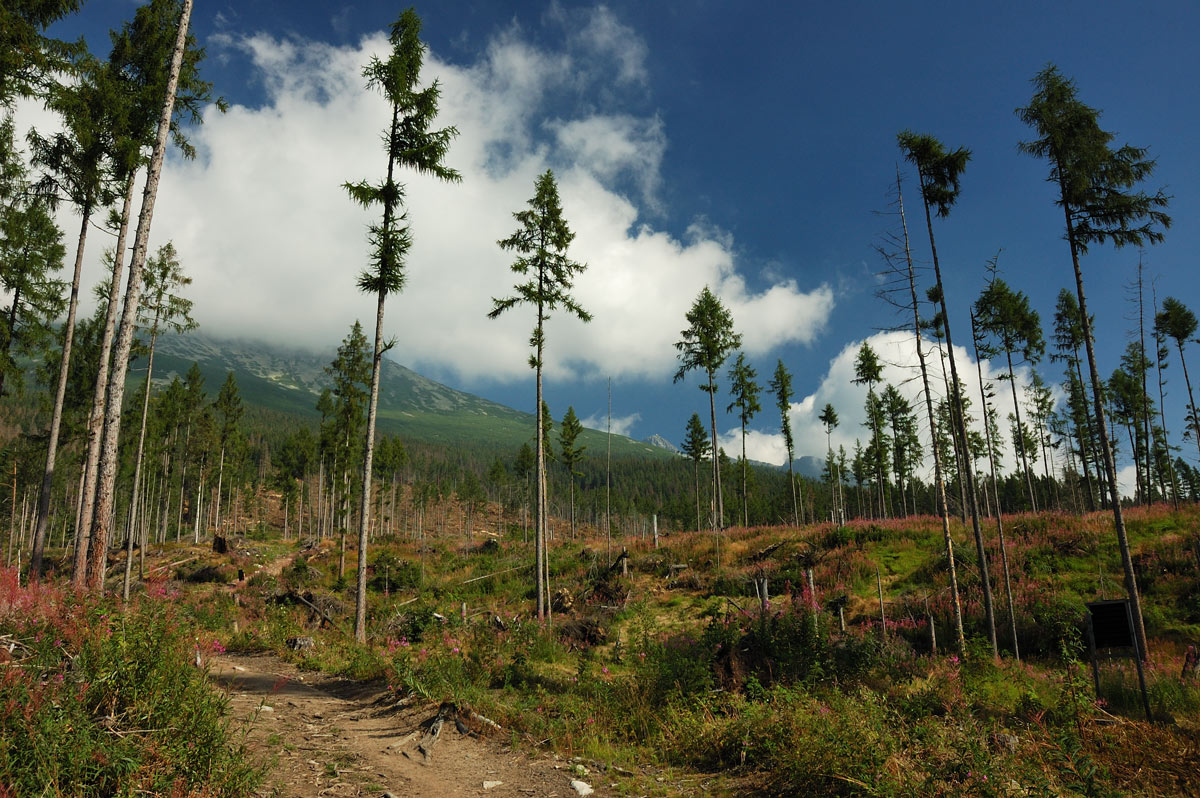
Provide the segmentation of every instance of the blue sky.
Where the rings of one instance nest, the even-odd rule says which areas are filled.
[[[956,340],[967,341],[966,308],[983,287],[985,261],[998,253],[1004,278],[1026,292],[1049,325],[1057,291],[1071,282],[1069,258],[1045,165],[1016,151],[1029,133],[1012,112],[1030,98],[1030,77],[1051,60],[1077,82],[1082,100],[1103,110],[1102,123],[1123,141],[1149,147],[1159,166],[1147,188],[1166,187],[1176,225],[1142,257],[1158,291],[1196,307],[1197,130],[1200,8],[1188,2],[938,3],[550,3],[440,2],[421,8],[430,53],[425,74],[442,80],[444,121],[463,131],[448,160],[467,177],[459,187],[411,184],[414,253],[408,291],[388,303],[389,331],[400,339],[396,357],[432,377],[520,408],[532,405],[532,376],[522,362],[531,317],[486,322],[490,298],[512,284],[495,241],[512,230],[511,214],[532,194],[532,177],[549,166],[559,174],[566,216],[580,235],[571,254],[591,265],[580,296],[598,318],[588,329],[564,318],[551,323],[547,394],[556,418],[572,403],[581,416],[603,421],[606,377],[613,377],[613,414],[635,438],[658,433],[678,442],[689,414],[707,409],[694,380],[673,386],[674,350],[686,306],[706,282],[728,301],[764,384],[780,357],[794,374],[797,454],[822,454],[825,440],[814,415],[829,400],[844,417],[838,440],[849,445],[860,432],[862,393],[845,379],[851,349],[899,320],[875,295],[881,264],[873,248],[892,221],[875,213],[886,209],[899,155],[894,134],[909,127],[974,152],[954,214],[936,225]],[[259,335],[308,346],[333,346],[354,318],[370,319],[373,304],[353,291],[366,222],[340,193],[338,182],[381,174],[374,142],[385,121],[380,103],[358,92],[357,70],[401,7],[310,2],[199,3],[192,28],[209,51],[205,74],[235,107],[193,133],[202,156],[192,164],[170,161],[154,229],[194,264],[199,320],[208,334]],[[1105,375],[1113,370],[1133,324],[1126,286],[1134,277],[1138,252],[1096,248],[1083,262]],[[102,32],[133,12],[134,3],[90,1],[58,34],[86,34],[96,50],[106,50]],[[751,457],[782,461],[773,408],[755,419]],[[901,339],[876,338],[894,364],[888,378],[907,381],[913,352]],[[1167,421],[1179,438],[1184,400],[1182,373],[1171,361]],[[916,255],[927,258],[911,172],[904,168]],[[1040,370],[1055,382],[1061,367],[1045,362]],[[736,424],[730,415],[718,423],[727,436]]]

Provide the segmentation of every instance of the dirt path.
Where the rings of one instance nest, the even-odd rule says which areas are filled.
[[[379,685],[365,684],[300,670],[274,656],[221,656],[211,660],[210,678],[230,694],[234,716],[247,722],[251,750],[275,763],[260,795],[287,798],[334,798],[341,796],[554,796],[565,798],[580,795],[570,782],[579,777],[599,795],[610,794],[601,772],[580,777],[572,773],[570,763],[532,757],[508,747],[503,733],[481,739],[457,733],[453,721],[446,724],[428,760],[416,748],[438,707],[422,703],[399,708]]]

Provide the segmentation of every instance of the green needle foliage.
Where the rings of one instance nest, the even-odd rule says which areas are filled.
[[[1111,498],[1127,591],[1130,598],[1141,651],[1146,655],[1146,638],[1138,592],[1117,485],[1115,466],[1106,427],[1102,386],[1095,355],[1080,259],[1092,243],[1110,243],[1118,248],[1128,245],[1139,246],[1160,242],[1172,219],[1164,212],[1169,199],[1161,190],[1151,194],[1137,188],[1154,170],[1155,161],[1147,157],[1147,149],[1128,145],[1113,148],[1114,134],[1099,127],[1099,111],[1079,101],[1074,83],[1050,63],[1033,78],[1034,93],[1028,106],[1016,110],[1017,116],[1034,130],[1039,138],[1019,143],[1021,151],[1049,162],[1048,181],[1058,188],[1057,206],[1063,209],[1066,235],[1073,264],[1080,320],[1089,366],[1097,431]]]
[[[377,295],[376,328],[363,471],[359,539],[355,635],[358,642],[366,642],[365,600],[372,464],[382,355],[392,344],[383,342],[382,331],[386,296],[403,290],[405,259],[413,241],[403,206],[404,186],[396,181],[396,167],[403,167],[449,182],[460,182],[460,174],[442,163],[458,131],[452,126],[438,130],[429,129],[437,115],[440,90],[437,80],[423,90],[418,88],[425,46],[420,40],[421,20],[411,7],[393,23],[389,38],[393,50],[386,61],[374,56],[362,72],[370,88],[379,88],[391,106],[391,120],[384,142],[387,159],[386,177],[378,186],[365,181],[343,185],[353,200],[367,208],[382,206],[382,222],[370,227],[371,265],[361,273],[357,284],[362,291]]]
[[[583,430],[583,426],[572,406],[569,406],[560,426],[559,437],[561,460],[568,473],[570,489],[571,538],[575,539],[575,477],[583,475],[577,470],[587,446],[577,445],[577,439]]]
[[[756,413],[762,409],[759,400],[761,388],[755,381],[756,371],[746,362],[744,354],[739,352],[737,359],[729,374],[734,401],[727,408],[727,412],[732,412],[736,407],[741,427],[742,449],[741,465],[742,483],[743,524],[748,526],[747,463],[745,450],[746,426]]]
[[[699,468],[701,461],[710,456],[711,446],[707,431],[697,413],[693,413],[687,425],[686,436],[682,445],[682,453],[693,461],[695,477],[696,523],[697,530],[701,527],[700,508],[699,477]]]
[[[1024,292],[1012,290],[1003,279],[994,276],[975,302],[975,316],[981,336],[979,342],[980,354],[990,358],[1003,352],[1007,362],[1007,372],[998,378],[1010,382],[1017,429],[1023,429],[1020,404],[1016,392],[1013,357],[1016,352],[1027,364],[1036,365],[1046,351],[1039,315],[1032,307]],[[1024,434],[1015,438],[1015,447],[1022,464],[1031,510],[1038,510],[1029,461],[1031,453],[1024,444]]]
[[[77,12],[82,5],[82,0],[39,0],[35,2],[6,2],[0,5],[0,105],[7,105],[18,96],[33,96],[51,84],[56,74],[69,69],[69,57],[83,49],[82,42],[70,44],[46,37],[42,33],[54,23],[68,15]]]
[[[780,358],[769,386],[776,401],[776,406],[780,412],[781,424],[781,433],[783,437],[786,449],[790,488],[792,493],[793,507],[793,519],[796,526],[800,525],[795,480],[793,472],[794,448],[794,440],[790,420],[790,405],[793,394],[792,377]]]
[[[689,326],[680,333],[682,339],[675,344],[681,366],[674,376],[674,382],[680,382],[690,370],[699,369],[705,373],[706,380],[699,388],[710,395],[711,450],[718,451],[715,411],[715,394],[718,389],[714,376],[729,355],[741,346],[741,336],[735,332],[732,316],[713,292],[705,285],[686,315]],[[717,531],[724,523],[724,510],[719,466],[715,457],[713,463],[713,501],[712,526]]]
[[[1184,355],[1184,344],[1192,340],[1198,325],[1195,315],[1181,302],[1173,297],[1168,297],[1163,301],[1161,311],[1155,316],[1155,325],[1160,337],[1173,339],[1179,353],[1189,397],[1188,417],[1186,426],[1200,447],[1200,417],[1197,412]]]
[[[510,265],[513,272],[529,279],[514,286],[515,295],[501,299],[493,298],[493,308],[488,315],[493,320],[516,305],[529,304],[536,308],[536,323],[530,338],[531,353],[528,364],[536,373],[536,408],[543,408],[542,387],[543,360],[545,344],[544,325],[551,312],[561,307],[585,323],[593,318],[570,294],[575,277],[586,269],[586,265],[567,258],[567,251],[574,237],[563,215],[553,171],[547,170],[535,182],[535,196],[528,201],[528,208],[513,214],[520,226],[511,236],[498,242],[502,250],[517,252],[517,259]],[[537,577],[537,608],[539,620],[545,617],[548,611],[545,545],[546,541],[548,502],[546,496],[545,462],[548,448],[545,439],[548,429],[542,412],[538,412],[536,436],[537,448],[536,482],[537,486],[537,533],[535,537]]]

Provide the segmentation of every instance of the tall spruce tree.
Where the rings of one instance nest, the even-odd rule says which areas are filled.
[[[548,527],[545,430],[543,422],[543,375],[545,339],[545,324],[551,313],[560,307],[583,322],[589,322],[593,317],[569,294],[575,279],[587,266],[569,259],[566,253],[574,237],[563,214],[553,171],[548,170],[536,180],[534,197],[529,200],[527,209],[512,213],[520,226],[511,236],[498,242],[502,250],[517,252],[517,257],[511,266],[513,272],[529,279],[514,286],[515,295],[501,299],[494,299],[489,318],[494,319],[517,305],[528,304],[536,307],[536,322],[530,338],[531,354],[528,363],[536,372],[536,513],[535,552],[537,613],[539,620],[547,619],[549,612],[546,547]]]
[[[0,119],[0,292],[11,301],[0,313],[0,397],[12,392],[13,384],[21,385],[22,370],[17,361],[18,356],[33,356],[53,335],[53,322],[64,307],[63,294],[65,285],[53,276],[62,268],[65,253],[61,232],[54,221],[48,201],[34,193],[24,165],[24,156],[15,144],[12,119]]]
[[[359,290],[375,295],[377,301],[370,397],[368,406],[359,535],[355,636],[357,642],[366,643],[366,593],[367,547],[370,518],[371,475],[382,355],[393,344],[382,339],[386,296],[403,290],[405,260],[412,241],[403,204],[404,186],[396,181],[396,169],[405,168],[452,183],[462,180],[458,172],[442,164],[450,144],[458,131],[452,127],[430,130],[438,111],[440,88],[437,80],[424,89],[418,89],[425,46],[420,39],[421,21],[414,9],[408,8],[392,26],[388,40],[393,48],[386,61],[374,56],[363,71],[369,87],[380,89],[391,108],[391,121],[384,139],[387,162],[385,179],[378,185],[365,181],[344,184],[352,199],[366,208],[382,206],[382,221],[370,227],[371,263],[358,277]]]
[[[981,355],[989,358],[1002,352],[1006,359],[1007,371],[999,377],[1010,384],[1017,427],[1022,427],[1021,406],[1016,390],[1013,357],[1015,351],[1027,364],[1036,365],[1044,352],[1044,342],[1038,313],[1032,308],[1026,295],[1020,291],[1013,291],[1003,279],[994,276],[996,260],[990,261],[993,276],[975,303],[974,316],[979,332],[986,336],[979,342]],[[1022,464],[1031,510],[1038,510],[1029,462],[1030,454],[1021,440],[1014,442]]]
[[[148,241],[168,138],[172,128],[176,96],[188,43],[188,32],[193,0],[183,0],[181,4],[173,2],[153,3],[139,10],[139,20],[144,9],[159,22],[148,20],[147,24],[166,39],[173,24],[175,33],[167,70],[151,71],[150,93],[161,93],[162,101],[137,224],[124,307],[112,357],[112,372],[108,381],[103,437],[89,534],[86,543],[77,543],[76,566],[80,564],[79,551],[87,554],[87,583],[93,591],[102,592],[105,580],[107,551],[118,461],[118,443],[123,402],[125,378],[142,287],[142,271],[147,257]]]
[[[912,313],[914,338],[930,435],[930,448],[934,462],[935,487],[946,555],[949,587],[956,648],[960,655],[965,654],[965,639],[962,617],[962,611],[954,553],[954,546],[949,524],[949,511],[939,439],[940,435],[930,385],[922,334],[925,324],[921,318],[904,201],[903,187],[900,172],[897,165],[896,177],[897,205],[901,228],[901,239],[904,261],[903,267],[909,291],[909,300],[907,308]]]
[[[694,468],[694,491],[696,506],[696,525],[697,532],[701,527],[699,476],[700,463],[711,454],[711,444],[708,434],[698,414],[693,413],[687,425],[686,436],[682,444],[681,449],[685,456],[692,460]]]
[[[1094,425],[1088,403],[1083,394],[1086,384],[1082,371],[1080,351],[1084,344],[1078,303],[1074,292],[1064,288],[1058,294],[1055,311],[1053,339],[1056,351],[1050,359],[1066,362],[1068,371],[1068,406],[1078,445],[1080,459],[1084,474],[1087,507],[1089,511],[1095,509],[1096,493],[1092,479],[1092,465],[1096,468],[1097,481],[1103,481],[1101,459],[1095,449]],[[1102,502],[1107,505],[1105,498],[1106,491],[1101,487],[1100,494]]]
[[[746,362],[744,354],[740,352],[729,373],[730,387],[733,401],[727,408],[726,412],[733,412],[736,407],[741,429],[742,454],[741,459],[743,526],[749,526],[749,504],[747,490],[746,427],[755,414],[761,410],[759,399],[761,388],[755,381],[756,371]]]
[[[1196,316],[1181,301],[1169,296],[1163,300],[1161,309],[1156,316],[1156,326],[1162,337],[1172,339],[1175,343],[1179,356],[1185,379],[1185,383],[1188,393],[1188,413],[1185,426],[1200,448],[1200,419],[1194,399],[1184,353],[1184,344],[1192,341],[1198,326]]]
[[[830,486],[830,495],[832,508],[833,522],[840,525],[845,523],[845,510],[841,496],[842,474],[831,444],[831,435],[833,430],[839,426],[839,417],[832,403],[827,403],[817,418],[824,424],[827,437],[827,470]]]
[[[963,148],[948,152],[943,143],[932,136],[905,131],[898,135],[898,143],[907,160],[917,168],[936,283],[934,290],[938,302],[941,327],[945,334],[950,368],[950,384],[949,397],[952,423],[964,479],[964,491],[975,541],[981,577],[986,622],[994,658],[999,657],[990,580],[988,573],[987,558],[979,518],[978,497],[969,453],[962,383],[959,379],[944,285],[932,222],[934,211],[940,219],[948,216],[959,195],[961,177],[970,158],[970,151]]]
[[[154,359],[157,341],[163,328],[179,333],[196,328],[195,322],[191,317],[192,302],[178,293],[193,281],[184,274],[173,244],[169,242],[158,249],[156,256],[146,265],[145,290],[139,315],[148,335],[147,353],[146,384],[143,398],[140,429],[135,459],[133,490],[128,520],[129,534],[122,595],[123,601],[128,602],[132,567],[133,535],[138,526],[138,512],[143,460],[149,411]],[[147,541],[141,540],[142,557]]]
[[[577,470],[587,446],[578,444],[578,438],[584,429],[572,406],[569,406],[560,426],[559,437],[561,460],[568,473],[570,500],[570,525],[572,541],[575,537],[576,530],[575,495],[575,481],[577,477],[583,475]]]
[[[796,485],[793,471],[794,451],[794,440],[790,418],[791,399],[793,395],[792,378],[780,358],[769,385],[776,402],[776,406],[780,413],[781,434],[784,441],[787,458],[788,476],[793,508],[793,521],[796,526],[800,525]]]
[[[866,424],[871,429],[872,435],[864,454],[871,467],[876,484],[876,496],[878,503],[880,517],[886,517],[885,496],[886,477],[885,472],[888,447],[885,445],[882,427],[882,414],[877,397],[874,391],[874,385],[882,379],[882,365],[873,349],[864,341],[860,347],[855,360],[855,374],[851,383],[868,386],[868,392],[865,407],[867,418]]]
[[[991,383],[985,383],[982,370],[982,360],[980,343],[982,334],[978,327],[974,313],[971,316],[972,333],[984,421],[984,433],[993,494],[995,498],[995,510],[1003,576],[1005,584],[1005,593],[1010,615],[1010,628],[1013,641],[1014,658],[1019,661],[1020,657],[1010,572],[1004,529],[1003,510],[998,479],[997,456],[999,449],[999,441],[995,431],[995,411],[989,401],[994,395]]]
[[[1017,116],[1034,130],[1039,138],[1019,144],[1022,151],[1050,162],[1048,181],[1056,186],[1074,273],[1082,336],[1087,353],[1101,454],[1109,486],[1126,587],[1134,615],[1137,638],[1143,657],[1148,656],[1144,623],[1105,420],[1104,403],[1082,276],[1081,258],[1093,244],[1111,243],[1118,248],[1127,245],[1141,246],[1161,241],[1171,218],[1164,212],[1169,199],[1160,191],[1150,195],[1136,187],[1151,175],[1156,163],[1147,157],[1147,149],[1129,146],[1111,147],[1115,135],[1099,127],[1099,111],[1079,101],[1075,84],[1050,63],[1033,78],[1034,93],[1028,106],[1017,109]]]
[[[105,317],[93,390],[79,519],[75,533],[74,581],[79,585],[86,581],[86,567],[105,425],[112,349],[116,335],[128,231],[132,215],[137,173],[146,164],[146,151],[156,144],[156,134],[162,115],[163,94],[177,37],[176,23],[181,7],[177,0],[153,0],[137,10],[134,19],[110,34],[112,45],[109,59],[94,80],[102,86],[109,127],[106,138],[113,185],[123,197],[120,212],[109,219],[107,226],[117,228],[116,241],[111,260],[111,277],[104,303]],[[194,157],[194,149],[182,131],[184,120],[196,124],[202,121],[201,109],[211,100],[211,85],[199,78],[197,68],[205,53],[190,35],[186,38],[171,112],[170,135],[185,158]],[[215,107],[224,110],[224,100],[217,98]]]
[[[741,346],[741,336],[735,332],[732,316],[713,292],[705,285],[685,316],[689,326],[680,333],[682,339],[675,344],[681,366],[674,376],[674,382],[680,382],[690,370],[699,369],[705,373],[706,380],[699,388],[708,394],[710,399],[711,447],[714,453],[719,451],[715,413],[716,374],[729,355]],[[713,491],[711,503],[711,521],[714,532],[719,533],[724,523],[724,510],[718,457],[713,457]],[[718,534],[718,560],[719,564],[719,538]]]
[[[109,204],[113,198],[113,185],[107,163],[113,118],[112,109],[121,105],[106,70],[91,57],[83,57],[77,69],[78,79],[70,84],[55,84],[49,92],[47,105],[61,117],[65,129],[48,139],[34,132],[30,134],[33,164],[45,173],[39,189],[55,203],[63,198],[78,208],[80,224],[66,320],[63,330],[63,346],[48,441],[46,462],[39,499],[29,575],[35,580],[39,577],[55,470],[60,430],[71,358],[81,274],[88,228],[94,212]]]

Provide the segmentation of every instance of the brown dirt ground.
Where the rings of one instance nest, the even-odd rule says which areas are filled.
[[[421,702],[398,706],[382,684],[358,682],[300,670],[271,655],[240,656],[220,655],[209,661],[210,678],[228,693],[234,718],[245,722],[250,753],[273,765],[259,795],[286,798],[337,798],[343,796],[381,796],[388,792],[395,796],[576,796],[570,764],[547,757],[533,757],[508,746],[502,732],[492,737],[477,738],[459,734],[451,721],[445,725],[428,761],[416,747],[438,708]],[[597,796],[612,794],[601,773],[593,772],[581,779],[593,787]],[[485,789],[485,782],[500,782]]]

